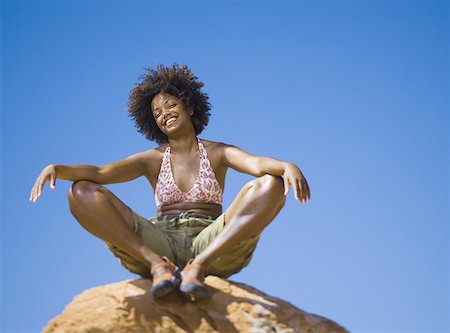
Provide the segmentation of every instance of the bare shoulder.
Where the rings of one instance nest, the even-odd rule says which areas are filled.
[[[208,154],[214,154],[216,158],[222,160],[224,153],[225,150],[229,145],[223,142],[218,141],[214,141],[202,139],[201,140],[208,152]]]
[[[205,148],[207,147],[211,149],[212,150],[222,150],[229,146],[229,145],[223,142],[218,141],[214,141],[203,139],[200,140],[204,143]]]
[[[164,152],[168,144],[165,144],[158,147],[144,151],[142,153],[145,158],[147,168],[148,172],[148,176],[151,178],[154,174],[159,172],[160,164],[161,164]]]
[[[226,150],[231,147],[240,149],[238,146],[218,141],[219,142],[206,140],[205,139],[201,139],[204,144],[205,148],[206,148],[221,156],[223,159]]]
[[[152,152],[154,154],[160,153],[163,154],[168,145],[168,143],[164,144],[160,146],[153,149],[148,150],[148,152]]]
[[[168,145],[169,144],[164,144],[160,146],[152,149],[149,149],[143,152],[149,159],[151,161],[156,161],[161,158],[164,153],[166,148]]]

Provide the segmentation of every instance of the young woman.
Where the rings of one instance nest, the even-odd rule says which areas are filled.
[[[100,166],[86,165],[48,165],[39,175],[31,191],[30,201],[35,203],[47,181],[54,190],[56,178],[73,181],[68,196],[71,213],[86,230],[104,241],[107,246],[128,270],[143,277],[153,279],[151,292],[154,297],[161,297],[177,288],[191,299],[204,299],[209,296],[204,281],[205,276],[210,274],[226,278],[240,271],[249,264],[262,231],[277,215],[283,207],[291,184],[297,201],[304,204],[310,197],[310,190],[306,180],[299,168],[293,163],[277,160],[273,158],[255,156],[233,145],[201,139],[197,137],[208,124],[210,106],[207,94],[200,91],[204,84],[198,81],[186,65],[180,66],[176,64],[168,67],[158,64],[156,68],[141,76],[142,80],[131,90],[128,107],[128,112],[133,119],[139,132],[161,145],[157,148],[132,155],[121,161]],[[145,175],[154,190],[157,212],[156,217],[144,218],[124,203],[103,185],[130,181]],[[223,213],[222,200],[226,172],[230,168],[257,177],[244,185],[228,209]]]

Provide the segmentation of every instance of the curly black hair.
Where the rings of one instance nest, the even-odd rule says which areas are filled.
[[[154,96],[161,92],[167,93],[180,99],[184,104],[187,109],[192,107],[195,113],[191,116],[196,135],[200,134],[207,125],[209,120],[211,105],[208,100],[208,95],[200,90],[205,84],[197,80],[197,78],[186,65],[179,65],[174,63],[170,66],[166,67],[158,62],[156,69],[144,68],[147,73],[140,75],[141,82],[137,83],[130,92],[127,111],[129,115],[135,121],[135,125],[139,133],[143,134],[148,140],[155,141],[160,144],[168,143],[168,138],[158,127],[153,116],[151,106],[151,102]]]

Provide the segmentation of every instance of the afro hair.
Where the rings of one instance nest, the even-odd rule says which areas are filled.
[[[208,95],[200,90],[205,84],[197,80],[197,78],[186,65],[179,65],[175,63],[168,67],[158,63],[155,69],[144,68],[146,72],[139,76],[140,82],[135,85],[130,92],[127,111],[129,115],[135,122],[135,126],[139,133],[143,134],[148,140],[155,141],[159,144],[163,144],[168,143],[168,138],[158,127],[153,116],[151,106],[151,102],[154,96],[161,92],[167,93],[176,97],[184,103],[186,109],[193,108],[194,112],[191,118],[196,135],[200,134],[207,125],[209,120],[211,106],[208,100]]]

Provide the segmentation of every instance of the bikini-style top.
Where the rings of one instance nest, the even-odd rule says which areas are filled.
[[[222,204],[223,196],[222,190],[216,178],[210,162],[207,156],[207,152],[199,138],[197,138],[198,142],[200,159],[200,164],[197,178],[193,186],[189,192],[182,192],[176,184],[171,170],[170,153],[170,146],[166,147],[163,158],[155,190],[155,201],[157,206],[164,204],[179,202],[206,202]]]

